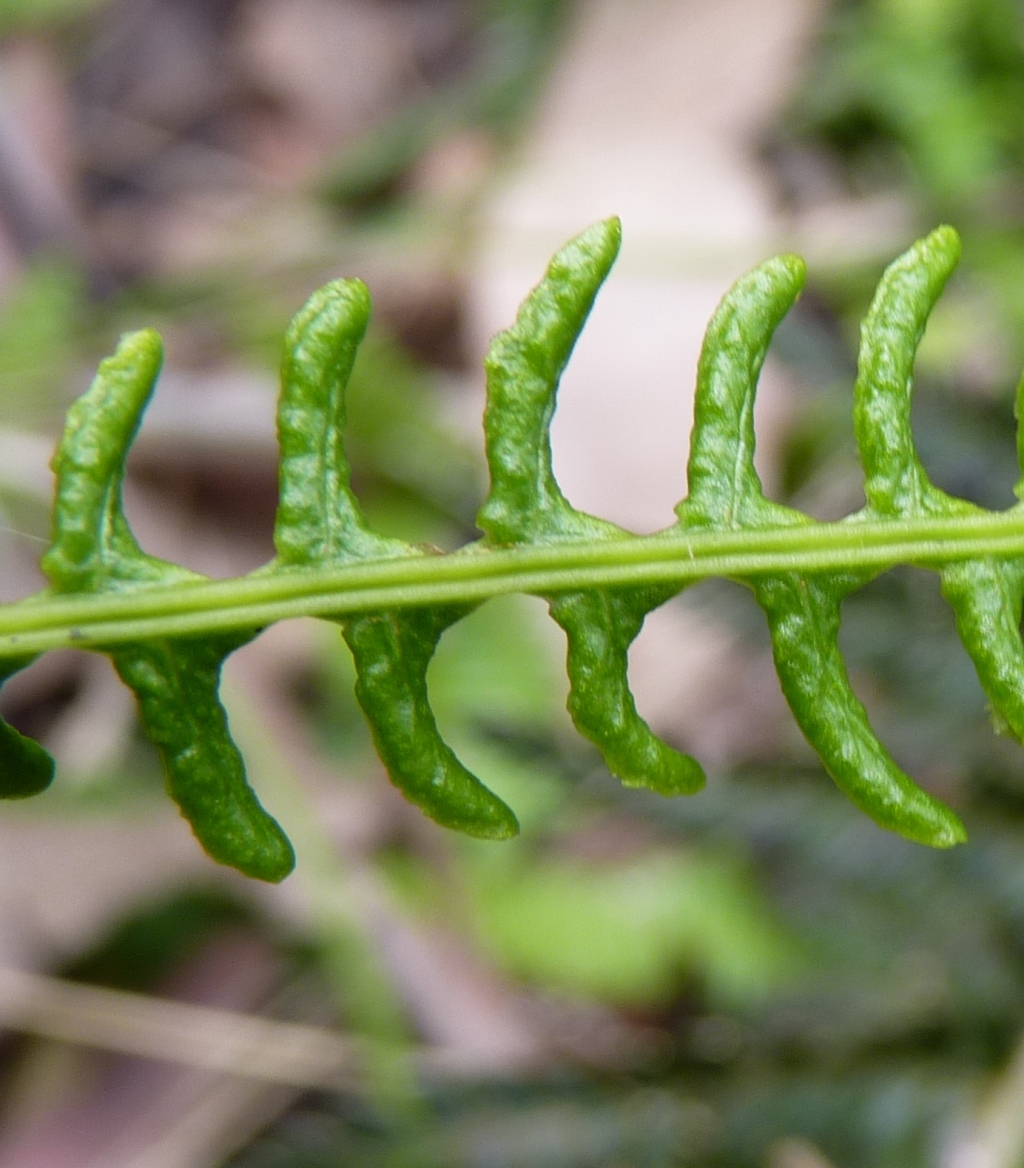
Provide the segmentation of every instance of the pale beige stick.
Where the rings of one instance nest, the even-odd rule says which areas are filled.
[[[179,1062],[198,1068],[297,1087],[352,1086],[357,1079],[356,1046],[352,1041],[324,1029],[67,981],[8,968],[0,970],[0,1027],[132,1055]]]

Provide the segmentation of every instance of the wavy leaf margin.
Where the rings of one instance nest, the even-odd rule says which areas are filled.
[[[638,715],[627,678],[627,652],[649,612],[698,579],[723,574],[748,586],[767,616],[777,673],[797,722],[840,789],[879,824],[919,843],[946,848],[967,838],[958,817],[904,774],[875,734],[850,685],[837,641],[842,599],[896,562],[935,569],[999,725],[1024,740],[1024,648],[1019,631],[1024,592],[1024,503],[992,514],[934,488],[918,458],[909,418],[914,360],[928,317],[960,255],[958,234],[940,226],[886,269],[863,327],[854,396],[854,427],[865,475],[866,507],[836,523],[822,524],[765,498],[754,465],[753,409],[758,379],[773,332],[801,293],[806,269],[798,256],[775,256],[737,280],[708,325],[698,367],[686,497],[671,529],[643,538],[572,508],[553,475],[549,434],[560,378],[621,243],[620,222],[614,218],[589,227],[558,252],[509,329],[495,337],[487,357],[486,451],[491,483],[478,517],[483,540],[445,556],[373,532],[351,488],[344,438],[346,388],[371,312],[369,293],[358,280],[335,280],[313,294],[286,332],[279,399],[280,489],[273,562],[240,580],[213,582],[141,551],[120,505],[125,459],[159,374],[161,341],[150,329],[127,335],[70,412],[53,464],[57,482],[52,544],[41,562],[51,586],[22,603],[0,607],[0,682],[56,644],[76,644],[108,655],[138,699],[141,720],[163,757],[169,791],[211,858],[263,880],[282,880],[295,865],[291,844],[250,788],[217,693],[222,661],[270,621],[305,612],[339,623],[356,663],[356,693],[389,776],[407,798],[442,825],[492,840],[518,832],[515,814],[458,760],[439,734],[429,702],[427,669],[442,633],[488,596],[515,589],[541,595],[566,635],[571,718],[623,782],[668,796],[696,793],[705,780],[699,763],[658,738]],[[23,798],[47,787],[54,765],[40,746],[0,721],[0,797]]]

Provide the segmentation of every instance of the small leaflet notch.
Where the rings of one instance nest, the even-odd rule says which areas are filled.
[[[940,848],[965,839],[964,829],[954,814],[916,785],[897,765],[870,727],[865,710],[852,690],[838,645],[841,600],[864,579],[850,575],[807,576],[796,573],[779,573],[746,579],[768,621],[776,668],[783,692],[800,728],[836,784],[877,823],[916,841]],[[784,255],[765,262],[736,282],[721,302],[707,329],[700,359],[694,408],[695,420],[688,467],[689,495],[677,508],[681,527],[709,527],[754,530],[806,522],[801,514],[765,499],[754,465],[753,405],[760,372],[774,331],[799,294],[806,274],[802,260]]]
[[[243,761],[230,733],[217,690],[223,660],[254,634],[244,632],[228,637],[164,639],[106,649],[123,681],[134,691],[143,728],[160,751],[169,792],[210,857],[257,878],[278,882],[292,870],[295,855],[280,826],[262,807],[246,779]],[[124,336],[114,356],[102,362],[90,388],[72,407],[52,465],[57,479],[53,542],[41,563],[55,593],[100,592],[195,581],[202,578],[179,566],[143,554],[123,514],[121,495],[126,456],[156,382],[162,359],[162,344],[156,332],[146,330]]]
[[[289,325],[281,367],[282,390],[278,410],[280,452],[280,499],[275,526],[276,567],[322,565],[423,554],[411,545],[373,533],[350,486],[351,472],[344,443],[345,395],[355,359],[370,319],[371,301],[365,286],[359,280],[337,280],[316,292]],[[468,606],[439,606],[422,609],[372,612],[337,619],[355,661],[356,694],[391,782],[437,823],[480,837],[501,840],[519,832],[513,811],[464,767],[440,736],[429,702],[426,672],[444,629],[471,610]]]
[[[487,398],[484,422],[490,489],[476,521],[491,547],[587,539],[618,539],[627,534],[612,524],[574,509],[561,492],[552,470],[550,430],[560,380],[581,331],[619,251],[622,230],[617,218],[595,224],[564,246],[551,261],[545,276],[521,305],[514,326],[495,336],[486,358]],[[567,707],[577,730],[599,748],[610,770],[628,787],[645,787],[663,795],[695,794],[706,782],[700,763],[658,739],[639,715],[627,681],[628,647],[640,632],[645,615],[678,592],[679,588],[574,591],[547,598],[552,618],[565,630],[570,691]]]

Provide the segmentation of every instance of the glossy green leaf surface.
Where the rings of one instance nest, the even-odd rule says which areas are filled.
[[[280,881],[294,868],[294,853],[281,827],[261,806],[247,781],[243,760],[229,733],[226,715],[218,697],[219,672],[226,657],[253,635],[236,633],[200,639],[154,639],[136,644],[122,644],[108,651],[120,676],[135,693],[142,725],[162,757],[168,790],[208,854],[217,861],[264,880]],[[53,460],[57,483],[52,545],[41,562],[55,593],[140,589],[153,584],[184,586],[201,578],[184,569],[143,554],[123,514],[121,495],[125,459],[156,381],[162,358],[160,337],[149,330],[125,336],[115,355],[102,363],[90,389],[71,409],[64,435]]]
[[[370,318],[370,297],[361,281],[336,281],[317,292],[293,321],[286,336],[278,419],[281,449],[280,498],[275,528],[278,565],[283,568],[338,564],[362,559],[422,555],[422,550],[372,533],[350,488],[350,468],[344,444],[345,394],[357,351]],[[502,839],[519,831],[513,812],[466,769],[441,738],[427,698],[427,670],[443,630],[469,610],[465,607],[402,611],[392,609],[355,615],[341,620],[344,637],[353,655],[357,675],[356,694],[389,777],[405,796],[437,822],[484,838]]]
[[[598,292],[617,255],[622,234],[618,219],[597,224],[561,250],[552,260],[545,278],[523,303],[514,326],[494,339],[485,362],[488,395],[484,421],[491,489],[477,519],[490,545],[620,539],[627,534],[609,523],[575,510],[562,494],[552,471],[550,431],[559,381]],[[627,649],[639,633],[647,613],[669,599],[678,589],[570,592],[549,598],[550,613],[567,635],[568,708],[576,728],[600,749],[610,770],[628,786],[645,786],[663,795],[694,793],[705,784],[700,764],[657,738],[638,714],[627,680]]]
[[[799,726],[839,787],[875,821],[916,841],[942,847],[964,840],[965,833],[957,817],[904,774],[871,729],[866,712],[853,692],[838,645],[841,602],[849,591],[864,584],[870,575],[843,573],[808,575],[781,573],[746,578],[767,618],[780,685]],[[765,263],[734,285],[711,320],[699,364],[687,499],[678,509],[681,526],[722,525],[740,529],[803,523],[804,516],[765,500],[754,465],[753,403],[758,379],[772,333],[798,295],[804,280],[804,263],[795,257],[779,257]],[[894,345],[878,343],[878,317],[889,323],[892,313],[878,312],[878,299],[865,325],[858,403],[861,407],[859,436],[863,436],[866,418],[880,418],[885,426],[882,437],[871,435],[861,447],[869,477],[884,478],[889,491],[919,492],[924,474],[894,404],[884,396],[886,386],[908,380],[915,348],[928,313],[917,302],[943,280],[932,256],[893,266],[915,274],[917,300],[899,315],[900,330],[893,330]],[[893,279],[891,268],[879,289],[879,297],[887,299]]]
[[[281,461],[274,561],[245,578],[214,582],[141,551],[120,505],[125,458],[158,375],[162,344],[150,330],[127,336],[71,411],[53,463],[57,478],[52,545],[42,560],[51,588],[17,605],[0,606],[0,681],[48,648],[73,644],[107,654],[137,697],[142,724],[163,758],[168,789],[211,857],[261,879],[280,880],[295,863],[289,842],[250,789],[217,692],[225,658],[274,619],[311,614],[338,623],[355,662],[357,698],[391,782],[437,823],[487,839],[504,839],[519,830],[514,812],[461,763],[440,735],[430,702],[427,671],[443,633],[490,596],[520,590],[542,597],[566,635],[569,715],[623,783],[668,796],[696,793],[705,780],[699,763],[657,737],[638,714],[628,681],[628,652],[648,613],[707,575],[725,575],[746,585],[766,615],[778,678],[797,722],[836,784],[877,823],[922,844],[945,848],[966,838],[958,817],[904,773],[874,732],[848,678],[838,640],[842,600],[888,567],[907,562],[936,572],[989,701],[996,726],[1024,739],[1024,650],[1019,629],[1024,593],[1024,503],[995,514],[947,494],[931,484],[914,446],[910,407],[915,353],[930,314],[960,255],[957,234],[944,226],[913,246],[886,270],[864,324],[854,394],[854,428],[865,475],[866,507],[836,523],[820,523],[765,498],[754,464],[754,405],[758,379],[775,330],[801,292],[805,265],[794,255],[772,258],[736,281],[710,321],[699,361],[686,497],[672,529],[642,538],[571,506],[553,475],[550,432],[559,382],[621,242],[615,219],[593,225],[559,251],[509,329],[496,336],[488,354],[484,431],[490,487],[477,518],[484,539],[449,555],[374,532],[353,491],[345,447],[346,391],[370,317],[370,295],[359,280],[336,280],[316,292],[292,322],[284,341],[278,421]],[[53,764],[42,748],[0,722],[0,798],[32,794],[48,784]]]

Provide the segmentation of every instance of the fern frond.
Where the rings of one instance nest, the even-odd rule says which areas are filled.
[[[935,570],[998,722],[1024,741],[1024,647],[1019,630],[1024,593],[1024,503],[994,514],[940,491],[929,480],[914,446],[909,410],[914,357],[929,315],[958,259],[959,237],[946,226],[920,241],[887,269],[864,324],[854,398],[854,427],[865,475],[866,507],[836,523],[821,523],[765,498],[754,465],[753,407],[758,378],[772,334],[801,291],[805,265],[795,256],[774,257],[741,278],[725,296],[708,327],[699,363],[686,497],[671,529],[642,538],[571,506],[553,475],[549,434],[560,377],[620,246],[619,223],[597,223],[565,246],[488,354],[485,432],[490,489],[478,515],[482,541],[445,555],[374,533],[352,491],[344,438],[346,388],[370,314],[369,292],[358,280],[338,280],[317,291],[291,324],[285,340],[278,420],[281,461],[274,561],[244,578],[214,582],[142,552],[120,506],[125,459],[160,368],[160,339],[149,330],[127,336],[71,412],[53,463],[57,481],[52,544],[42,560],[50,589],[18,604],[0,607],[0,683],[46,649],[70,644],[106,654],[136,695],[143,726],[162,754],[169,791],[211,857],[264,880],[281,880],[295,863],[291,845],[249,787],[217,693],[222,661],[269,623],[293,615],[315,615],[339,624],[356,663],[356,693],[382,760],[395,785],[437,823],[492,840],[517,832],[516,815],[457,759],[438,732],[427,689],[427,668],[443,632],[491,595],[518,590],[541,596],[566,635],[571,718],[623,782],[669,796],[695,793],[705,781],[699,763],[659,739],[638,715],[627,678],[628,650],[648,613],[694,582],[718,574],[746,584],[766,614],[780,683],[798,724],[839,787],[881,825],[920,843],[946,848],[966,838],[958,817],[905,776],[874,733],[849,683],[838,641],[841,601],[879,573],[902,562]],[[17,798],[45,789],[54,767],[43,749],[0,721],[0,797]]]

